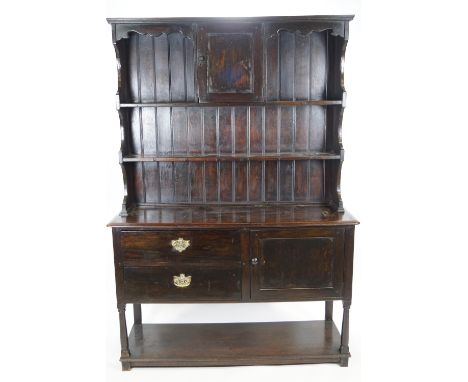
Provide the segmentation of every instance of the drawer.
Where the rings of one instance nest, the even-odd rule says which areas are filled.
[[[130,303],[134,302],[147,303],[162,301],[167,302],[219,301],[241,301],[241,270],[240,266],[229,265],[207,266],[179,265],[144,267],[124,267],[124,294],[126,302]]]
[[[180,260],[209,261],[227,259],[236,259],[240,261],[240,234],[236,231],[224,231],[220,230],[202,231],[174,231],[122,231],[120,241],[124,262],[128,264],[143,265],[161,262],[172,262]]]
[[[264,230],[255,231],[251,232],[252,252],[251,295],[252,299],[257,301],[314,300],[326,298],[342,298],[343,290],[344,248],[344,229],[314,228],[302,228],[304,229]]]

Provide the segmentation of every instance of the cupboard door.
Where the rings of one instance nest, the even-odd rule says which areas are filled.
[[[201,25],[198,31],[197,55],[198,65],[198,86],[200,102],[207,102],[211,101],[226,102],[260,101],[262,97],[262,42],[260,25],[247,23],[242,25],[230,24]]]
[[[264,301],[301,300],[310,300],[328,298],[339,298],[343,291],[344,235],[343,229],[313,228],[315,229],[271,230],[253,231],[251,261],[252,266],[251,291],[252,300]]]

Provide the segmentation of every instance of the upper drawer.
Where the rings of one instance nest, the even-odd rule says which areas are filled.
[[[201,231],[122,231],[120,242],[123,253],[123,257],[124,261],[154,262],[155,261],[172,261],[176,259],[184,259],[188,260],[193,259],[198,261],[223,259],[240,260],[240,234],[236,231],[223,231],[219,230]]]

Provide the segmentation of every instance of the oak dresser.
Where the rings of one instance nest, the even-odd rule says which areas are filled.
[[[121,132],[120,164],[123,172],[124,195],[121,213],[109,223],[113,234],[117,304],[120,320],[121,362],[124,370],[144,366],[196,366],[325,363],[348,364],[349,313],[352,291],[354,226],[359,223],[343,208],[340,190],[340,178],[344,154],[341,138],[341,127],[346,98],[343,77],[343,66],[350,16],[296,16],[289,17],[223,18],[109,19],[117,58],[118,78],[117,106]],[[274,301],[325,301],[324,320],[293,322],[180,324],[151,324],[142,322],[141,304],[220,302],[269,302]],[[334,300],[343,301],[343,313],[341,333],[332,320]],[[127,304],[133,304],[134,324],[128,335],[125,312]]]

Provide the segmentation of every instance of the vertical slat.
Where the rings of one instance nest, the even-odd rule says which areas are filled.
[[[297,160],[295,164],[295,170],[293,176],[295,180],[294,183],[294,201],[306,201],[307,199],[308,180],[307,176],[308,162],[307,160]]]
[[[156,203],[160,202],[159,166],[157,162],[144,162],[145,174],[145,182],[146,198],[146,202],[151,203]]]
[[[280,93],[280,99],[285,100],[291,100],[294,94],[294,59],[295,55],[294,48],[294,34],[289,32],[281,31],[279,35],[279,69],[280,87],[279,85]]]
[[[190,196],[191,202],[196,203],[200,203],[204,202],[203,197],[204,188],[203,185],[204,181],[203,170],[204,163],[198,162],[194,162],[190,164],[189,174],[190,172]]]
[[[322,200],[323,194],[323,171],[322,160],[312,160],[310,166],[311,166],[310,173],[311,171],[310,178],[311,183],[310,188],[310,201],[314,202],[318,202]]]
[[[184,36],[179,33],[172,33],[168,35],[169,47],[169,53],[168,58],[170,70],[171,101],[186,101],[185,70],[185,50],[183,42]]]
[[[134,175],[133,180],[135,195],[135,201],[138,203],[143,203],[144,201],[144,190],[143,179],[142,168],[141,163],[137,163],[139,162],[129,165],[129,166],[133,167],[133,171]]]
[[[253,202],[257,202],[262,201],[263,181],[262,167],[264,162],[258,161],[251,161],[250,165],[250,169],[249,178],[250,178],[248,187],[249,191],[249,200]]]
[[[234,128],[235,138],[235,153],[246,154],[248,145],[248,130],[247,132],[248,126],[248,108],[246,107],[240,106],[233,108],[235,111],[235,124]]]
[[[295,98],[298,100],[305,100],[309,99],[310,85],[310,67],[311,63],[309,35],[304,35],[300,33],[296,33],[295,38],[295,58],[294,81],[294,88]]]
[[[173,148],[173,153],[178,154],[186,154],[188,149],[187,134],[187,119],[186,108],[178,107],[173,107],[171,115],[172,136]],[[175,93],[173,89],[172,94]]]
[[[174,200],[174,190],[175,192],[174,183],[174,162],[162,162],[159,164],[160,172],[160,176],[161,198],[161,203],[172,203]]]
[[[231,113],[231,108],[227,107],[222,107],[217,109],[219,110],[218,117],[218,136],[218,153],[223,154],[231,154],[233,150],[232,134]]]
[[[237,107],[232,107],[231,110],[231,129],[232,149],[232,153],[233,155],[236,151],[236,111]],[[231,201],[235,201],[236,183],[236,176],[235,163],[233,160],[231,164]]]
[[[201,122],[202,108],[187,108],[188,118],[188,134],[188,154],[201,154],[202,142],[202,127]]]
[[[185,71],[186,93],[186,97],[188,101],[195,101],[195,66],[194,45],[193,40],[184,37],[185,45]]]
[[[130,98],[132,102],[139,102],[138,87],[138,78],[137,74],[138,68],[138,54],[137,50],[138,40],[138,34],[132,33],[129,39],[129,66],[128,64],[129,72],[129,82]]]
[[[279,162],[281,181],[279,185],[280,201],[291,201],[292,199],[293,170],[292,161],[288,160],[283,160]]]
[[[236,178],[235,187],[235,200],[233,201],[240,202],[247,202],[247,189],[248,191],[247,184],[247,161],[241,161],[239,162],[233,162],[235,165],[235,180]]]
[[[139,55],[139,76],[138,80],[139,84],[139,102],[154,102],[155,87],[154,66],[153,43],[153,37],[148,35],[143,35],[138,37],[139,43],[138,49]]]
[[[312,32],[310,35],[310,39],[311,47],[310,45],[311,63],[310,61],[311,69],[311,77],[310,81],[311,85],[311,99],[323,99],[325,95],[326,83],[327,61],[326,32]]]
[[[220,196],[219,201],[224,202],[231,202],[233,197],[232,178],[233,177],[232,170],[232,163],[229,161],[222,161],[218,162],[219,166],[219,190]]]
[[[249,141],[249,145],[250,153],[262,153],[263,147],[263,129],[262,118],[264,107],[250,107],[249,132],[250,132],[249,137],[250,137]]]
[[[279,95],[278,88],[279,90],[279,78],[278,71],[279,73],[278,63],[279,59],[278,54],[278,42],[279,40],[277,35],[267,39],[266,48],[266,80],[265,78],[266,98],[268,100],[277,100]]]
[[[204,132],[203,149],[204,154],[217,154],[217,115],[216,108],[203,108],[203,112],[204,114],[203,118],[204,124],[203,123],[204,128]]]
[[[140,133],[139,112],[139,108],[135,108],[131,110],[130,121],[130,126],[129,147],[132,153],[137,155],[141,155],[142,149],[140,138]]]
[[[218,185],[217,178],[218,180],[217,173],[217,162],[206,162],[205,167],[205,186],[206,202],[214,202],[218,201]]]
[[[278,188],[277,181],[277,161],[264,161],[265,171],[265,201],[277,201],[277,192]]]
[[[188,197],[189,189],[187,180],[188,178],[188,163],[184,162],[174,163],[174,176],[175,198],[174,202],[188,202]]]

